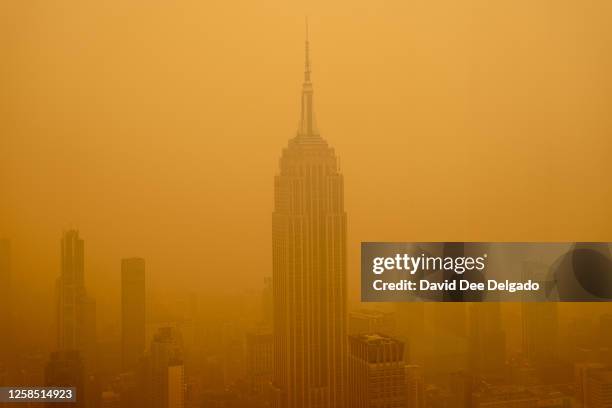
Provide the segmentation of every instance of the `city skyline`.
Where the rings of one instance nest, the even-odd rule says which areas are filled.
[[[8,53],[17,63],[6,68],[11,80],[6,138],[0,139],[0,309],[9,311],[1,315],[0,386],[76,386],[79,406],[87,408],[350,408],[383,406],[393,408],[604,408],[612,402],[612,306],[606,303],[361,303],[359,295],[359,244],[363,241],[463,240],[610,241],[612,194],[609,185],[612,120],[608,116],[610,60],[602,34],[609,32],[604,5],[562,4],[552,8],[520,2],[464,8],[445,0],[442,9],[423,3],[373,5],[361,3],[349,17],[345,8],[314,1],[315,21],[303,48],[302,12],[273,0],[265,7],[185,4],[185,10],[169,4],[134,5],[111,0],[106,7],[72,4],[63,11],[44,4],[4,6],[15,22],[0,29],[10,31]],[[514,272],[537,280],[545,273],[537,253]],[[316,66],[318,124],[315,115],[311,66]],[[461,244],[445,245],[445,255],[462,254]],[[563,266],[571,272],[572,258],[567,256]]]
[[[268,13],[252,4],[234,11],[236,22],[223,13],[216,20],[199,5],[183,5],[190,13],[182,13],[178,5],[151,6],[141,11],[113,2],[106,7],[81,5],[65,18],[52,5],[7,5],[2,17],[25,23],[8,40],[9,70],[11,107],[3,144],[2,174],[7,176],[0,206],[1,235],[13,241],[15,279],[21,286],[37,295],[53,296],[43,291],[59,271],[55,241],[58,231],[78,227],[95,250],[88,255],[90,282],[104,308],[118,315],[119,286],[105,278],[120,259],[137,254],[149,260],[151,278],[177,290],[186,289],[164,271],[174,269],[200,290],[206,289],[199,276],[213,276],[234,255],[228,244],[245,229],[248,241],[267,236],[278,148],[295,129],[299,106],[304,14],[310,15],[311,35],[316,42],[318,108],[331,142],[342,153],[343,172],[348,181],[345,205],[356,221],[348,236],[350,286],[357,278],[355,260],[360,239],[402,240],[509,239],[609,241],[607,209],[612,205],[612,197],[604,187],[611,170],[604,154],[610,147],[605,114],[608,57],[603,55],[606,9],[601,3],[588,10],[575,3],[551,8],[516,1],[504,14],[501,6],[470,9],[445,1],[441,4],[457,13],[453,20],[442,7],[385,5],[372,20],[365,2],[352,19],[334,14],[340,8],[314,2],[308,13],[285,4]],[[232,280],[217,276],[226,290],[247,290],[270,273],[270,242],[264,240],[257,246],[248,246]],[[26,28],[38,11],[42,17],[37,24],[50,35],[41,37]],[[205,242],[210,251],[204,266],[196,242]],[[40,61],[63,55],[53,72]],[[581,30],[580,14],[590,21],[590,30]],[[249,205],[238,209],[239,190]],[[226,32],[237,23],[242,29]],[[227,227],[221,220],[236,219]],[[164,224],[153,227],[160,216]]]

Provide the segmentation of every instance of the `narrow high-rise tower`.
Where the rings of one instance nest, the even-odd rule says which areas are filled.
[[[502,315],[501,304],[496,302],[479,302],[470,304],[469,309],[470,322],[469,325],[469,364],[472,375],[490,380],[501,377],[504,373],[505,354],[506,342],[505,333],[502,326]]]
[[[406,400],[408,395],[408,384],[406,380],[405,347],[404,343],[392,337],[382,334],[370,333],[349,336],[348,379],[350,408],[388,407],[393,408],[407,408]]]
[[[301,102],[301,117],[297,134],[283,151],[280,161],[280,171],[275,180],[275,207],[273,215],[273,268],[274,362],[273,385],[275,389],[274,407],[286,408],[345,407],[347,334],[346,325],[346,215],[344,209],[343,177],[339,172],[335,152],[319,134],[315,122],[313,107],[313,91],[310,75],[309,43],[307,38],[304,79]]]
[[[78,230],[71,230],[64,233],[61,242],[61,273],[57,281],[57,339],[59,351],[79,351],[83,357],[86,368],[91,367],[95,356],[96,326],[96,312],[95,301],[87,295],[84,277],[84,242],[79,236]]]
[[[122,365],[124,372],[135,368],[145,349],[145,260],[141,258],[122,259],[121,268],[122,340]]]
[[[185,387],[184,376],[183,349],[182,339],[179,332],[174,327],[161,327],[156,333],[151,344],[150,349],[152,392],[152,408],[183,408]]]

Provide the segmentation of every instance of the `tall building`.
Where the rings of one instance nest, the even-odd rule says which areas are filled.
[[[501,321],[501,308],[500,303],[494,302],[484,302],[480,303],[473,303],[469,305],[470,317],[470,365],[471,373],[476,376],[488,378],[497,377],[502,377],[505,361],[506,340]]]
[[[273,316],[273,290],[272,277],[264,277],[264,287],[262,293],[262,321],[264,325],[272,326]]]
[[[155,335],[150,348],[151,389],[152,393],[151,399],[153,408],[182,408],[185,388],[182,339],[176,329],[172,327],[161,327]]]
[[[344,208],[343,177],[339,171],[335,152],[320,135],[316,127],[313,109],[313,89],[310,77],[309,49],[307,39],[305,70],[301,101],[301,118],[296,136],[290,140],[280,159],[280,171],[275,180],[275,195],[273,219],[274,377],[274,406],[286,408],[310,408],[329,407],[340,408],[345,406],[346,356],[346,215]]]
[[[471,300],[471,295],[466,291],[457,290],[444,291],[439,298],[445,302],[436,301],[426,306],[427,314],[431,313],[430,320],[432,324],[432,346],[433,354],[428,356],[427,367],[439,372],[465,370],[469,365],[469,352],[468,319],[467,307],[465,301]],[[444,257],[463,257],[476,250],[471,244],[467,249],[465,243],[455,242],[446,242],[442,246],[440,255]],[[466,278],[467,276],[459,275],[451,271],[441,271],[441,279],[451,282]]]
[[[236,322],[227,322],[222,325],[221,332],[221,339],[222,343],[221,351],[223,375],[223,380],[225,387],[229,387],[245,377],[245,363],[244,346],[245,332],[242,326]]]
[[[405,372],[406,394],[406,408],[425,408],[425,384],[423,371],[422,367],[415,365],[405,365]]]
[[[412,302],[399,302],[394,304],[396,333],[396,336],[403,341],[404,341],[410,352],[408,357],[411,363],[418,364],[423,364],[425,351],[429,342],[425,335],[425,302],[416,301]]]
[[[122,365],[124,372],[135,368],[145,349],[145,259],[137,258],[122,259],[121,269],[122,339]]]
[[[427,361],[424,366],[434,371],[440,372],[444,372],[464,370],[469,367],[469,347],[468,324],[467,303],[459,302],[436,302],[426,305],[428,313],[431,312],[432,331],[430,337],[432,353],[427,355]]]
[[[169,366],[168,367],[168,380],[167,384],[168,390],[168,408],[184,408],[185,390],[184,367],[182,364],[174,364]]]
[[[265,394],[269,389],[272,380],[273,358],[273,339],[271,331],[266,328],[258,328],[247,333],[246,338],[246,367],[247,383],[250,391],[259,394]]]
[[[559,329],[558,306],[556,302],[523,302],[522,307],[523,343],[523,351],[532,364],[538,367],[548,366],[556,361],[558,356],[558,342],[557,338]],[[543,287],[547,287],[548,283],[546,275],[547,273],[547,266],[535,262],[525,262],[523,266],[522,277],[525,280],[530,279],[539,283]]]
[[[389,336],[377,334],[349,335],[348,378],[348,391],[349,407],[356,408],[384,407],[389,408],[406,408],[407,393],[406,368],[404,357],[404,344],[400,341]]]
[[[57,291],[57,338],[58,348],[65,351],[74,350],[79,351],[86,368],[94,364],[96,334],[96,307],[94,299],[88,296],[85,286],[84,271],[84,243],[77,230],[71,230],[64,233],[61,242],[61,273],[56,283]]]

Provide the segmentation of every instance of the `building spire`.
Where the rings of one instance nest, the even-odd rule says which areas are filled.
[[[311,75],[309,40],[308,19],[306,16],[305,58],[304,82],[302,89],[301,114],[301,118],[298,133],[298,137],[318,137],[319,135],[316,127],[313,108],[313,90],[310,76]]]
[[[305,30],[306,28],[305,35],[305,67],[304,78],[305,82],[310,82],[310,66],[309,45],[309,38],[308,21],[308,17],[306,17],[305,20]]]

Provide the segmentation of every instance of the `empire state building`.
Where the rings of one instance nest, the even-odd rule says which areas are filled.
[[[301,118],[296,136],[290,140],[281,157],[279,173],[275,179],[275,206],[273,216],[273,282],[274,304],[274,371],[273,376],[274,406],[280,408],[339,408],[345,406],[346,350],[347,346],[346,331],[346,215],[344,207],[343,177],[339,170],[335,152],[320,135],[316,126],[313,110],[313,89],[310,76],[309,46],[307,38],[304,79],[301,101]]]

